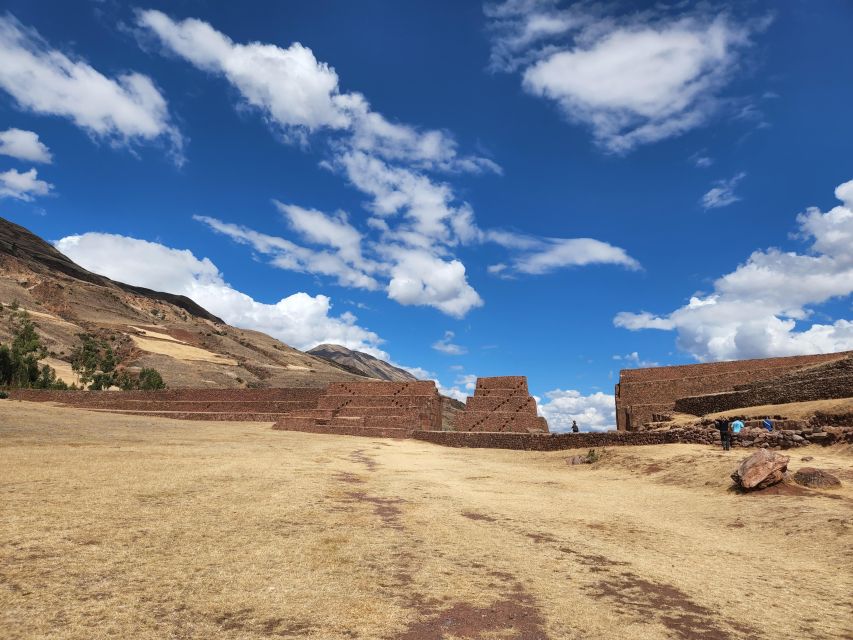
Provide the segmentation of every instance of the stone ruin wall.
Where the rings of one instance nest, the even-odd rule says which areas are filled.
[[[843,360],[788,374],[782,378],[764,383],[756,383],[740,387],[734,391],[681,398],[675,401],[675,410],[699,416],[743,407],[846,398],[853,397],[853,357]]]
[[[14,390],[11,399],[54,402],[86,409],[182,419],[227,420],[255,420],[277,422],[275,428],[330,434],[381,437],[410,437],[444,446],[549,451],[615,446],[689,443],[715,445],[719,443],[719,432],[707,421],[698,420],[695,424],[680,427],[628,432],[577,433],[458,431],[440,431],[440,399],[433,383],[355,383],[359,385],[398,385],[332,388],[333,393],[310,389],[219,390],[203,389],[181,389],[145,392],[113,392]],[[788,448],[820,444],[853,443],[853,413],[837,415],[818,415],[806,421],[776,420],[774,433],[765,432],[758,421],[749,421],[735,444],[742,447]],[[510,394],[500,382],[483,382],[480,394],[469,399],[474,411],[488,413],[500,405],[500,399],[512,398],[508,405],[528,415],[535,405],[518,391],[527,384],[523,378],[514,378],[516,391]],[[312,417],[289,426],[280,422],[301,414]],[[334,409],[317,409],[320,404]],[[338,420],[330,419],[337,413]]]
[[[501,432],[524,433],[549,433],[547,421],[538,415],[536,403],[528,391],[527,380],[525,376],[478,377],[474,395],[466,399],[465,409],[457,413],[453,421],[452,430],[458,432]]]
[[[556,451],[572,449],[586,449],[619,446],[657,445],[666,444],[696,444],[720,446],[719,430],[706,426],[662,431],[628,432],[623,431],[539,434],[520,433],[458,432],[441,432],[417,431],[412,434],[413,438],[443,446],[473,448],[494,448],[533,451]],[[853,444],[853,426],[831,426],[815,428],[806,424],[798,424],[797,428],[780,430],[770,433],[761,428],[744,432],[742,438],[735,439],[732,446],[746,448],[790,449],[814,445]]]
[[[315,407],[324,390],[313,388],[239,389],[198,389],[182,388],[151,391],[85,391],[11,390],[10,397],[14,400],[37,402],[53,402],[67,406],[96,411],[188,420],[241,421],[274,422],[293,411],[306,410]]]
[[[295,411],[277,421],[273,429],[307,431],[317,433],[337,433],[343,435],[374,435],[380,437],[408,437],[414,430],[440,430],[442,422],[442,402],[434,381],[404,382],[377,382],[332,383],[324,391],[313,408]]]
[[[675,402],[680,398],[732,391],[735,387],[774,379],[801,368],[841,359],[853,352],[724,362],[624,370],[620,371],[620,381],[615,388],[616,400],[617,430],[634,430],[652,419],[652,414],[666,413],[675,409]]]

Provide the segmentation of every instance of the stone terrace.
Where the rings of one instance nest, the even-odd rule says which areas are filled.
[[[692,396],[697,396],[731,391],[742,385],[774,380],[794,371],[820,364],[839,360],[851,356],[853,352],[774,358],[622,370],[616,390],[617,429],[622,430],[635,430],[651,420],[653,414],[665,414],[673,410],[677,399]]]
[[[498,377],[478,378],[474,396],[467,398],[465,410],[457,413],[454,422],[454,431],[460,432],[548,433],[548,425],[544,418],[538,417],[536,403],[529,393],[525,376],[504,376]]]
[[[294,411],[277,422],[273,429],[304,431],[350,435],[372,435],[384,437],[408,437],[416,430],[441,430],[441,400],[434,382],[370,382],[332,383],[318,400],[316,408]]]
[[[51,402],[95,411],[141,415],[187,420],[260,421],[274,422],[296,411],[314,409],[324,390],[307,388],[278,388],[274,389],[172,389],[156,391],[67,391],[13,390],[10,395],[14,399],[39,402]]]

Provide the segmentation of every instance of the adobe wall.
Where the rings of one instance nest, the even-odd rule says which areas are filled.
[[[732,391],[737,386],[774,379],[801,368],[836,360],[853,354],[853,352],[698,364],[624,370],[620,371],[620,380],[615,389],[616,399],[617,430],[632,430],[651,420],[652,413],[663,413],[674,410],[676,399],[685,397]]]

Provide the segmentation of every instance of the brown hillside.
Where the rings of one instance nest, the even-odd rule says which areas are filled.
[[[14,302],[29,312],[51,353],[48,361],[64,379],[72,376],[67,360],[80,332],[91,333],[109,341],[125,367],[156,367],[170,387],[319,387],[334,381],[361,380],[365,379],[326,360],[303,353],[263,333],[231,327],[188,298],[123,284],[85,270],[26,229],[0,217],[0,302],[6,307]],[[0,342],[9,339],[8,310],[0,313]]]
[[[321,344],[309,350],[308,354],[333,362],[354,373],[382,380],[394,382],[408,382],[418,380],[411,373],[366,353],[349,349],[343,346],[335,344]]]

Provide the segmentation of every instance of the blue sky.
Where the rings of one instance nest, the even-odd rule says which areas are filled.
[[[232,324],[260,329],[302,349],[326,340],[369,351],[438,379],[446,391],[463,396],[475,375],[525,374],[554,428],[578,421],[597,429],[612,424],[612,388],[622,367],[853,349],[853,182],[853,70],[845,44],[853,27],[853,4],[843,0],[729,3],[562,3],[550,0],[495,2],[148,2],[35,2],[5,1],[0,19],[0,196],[3,215],[50,240],[79,263],[117,279],[189,295]]]

